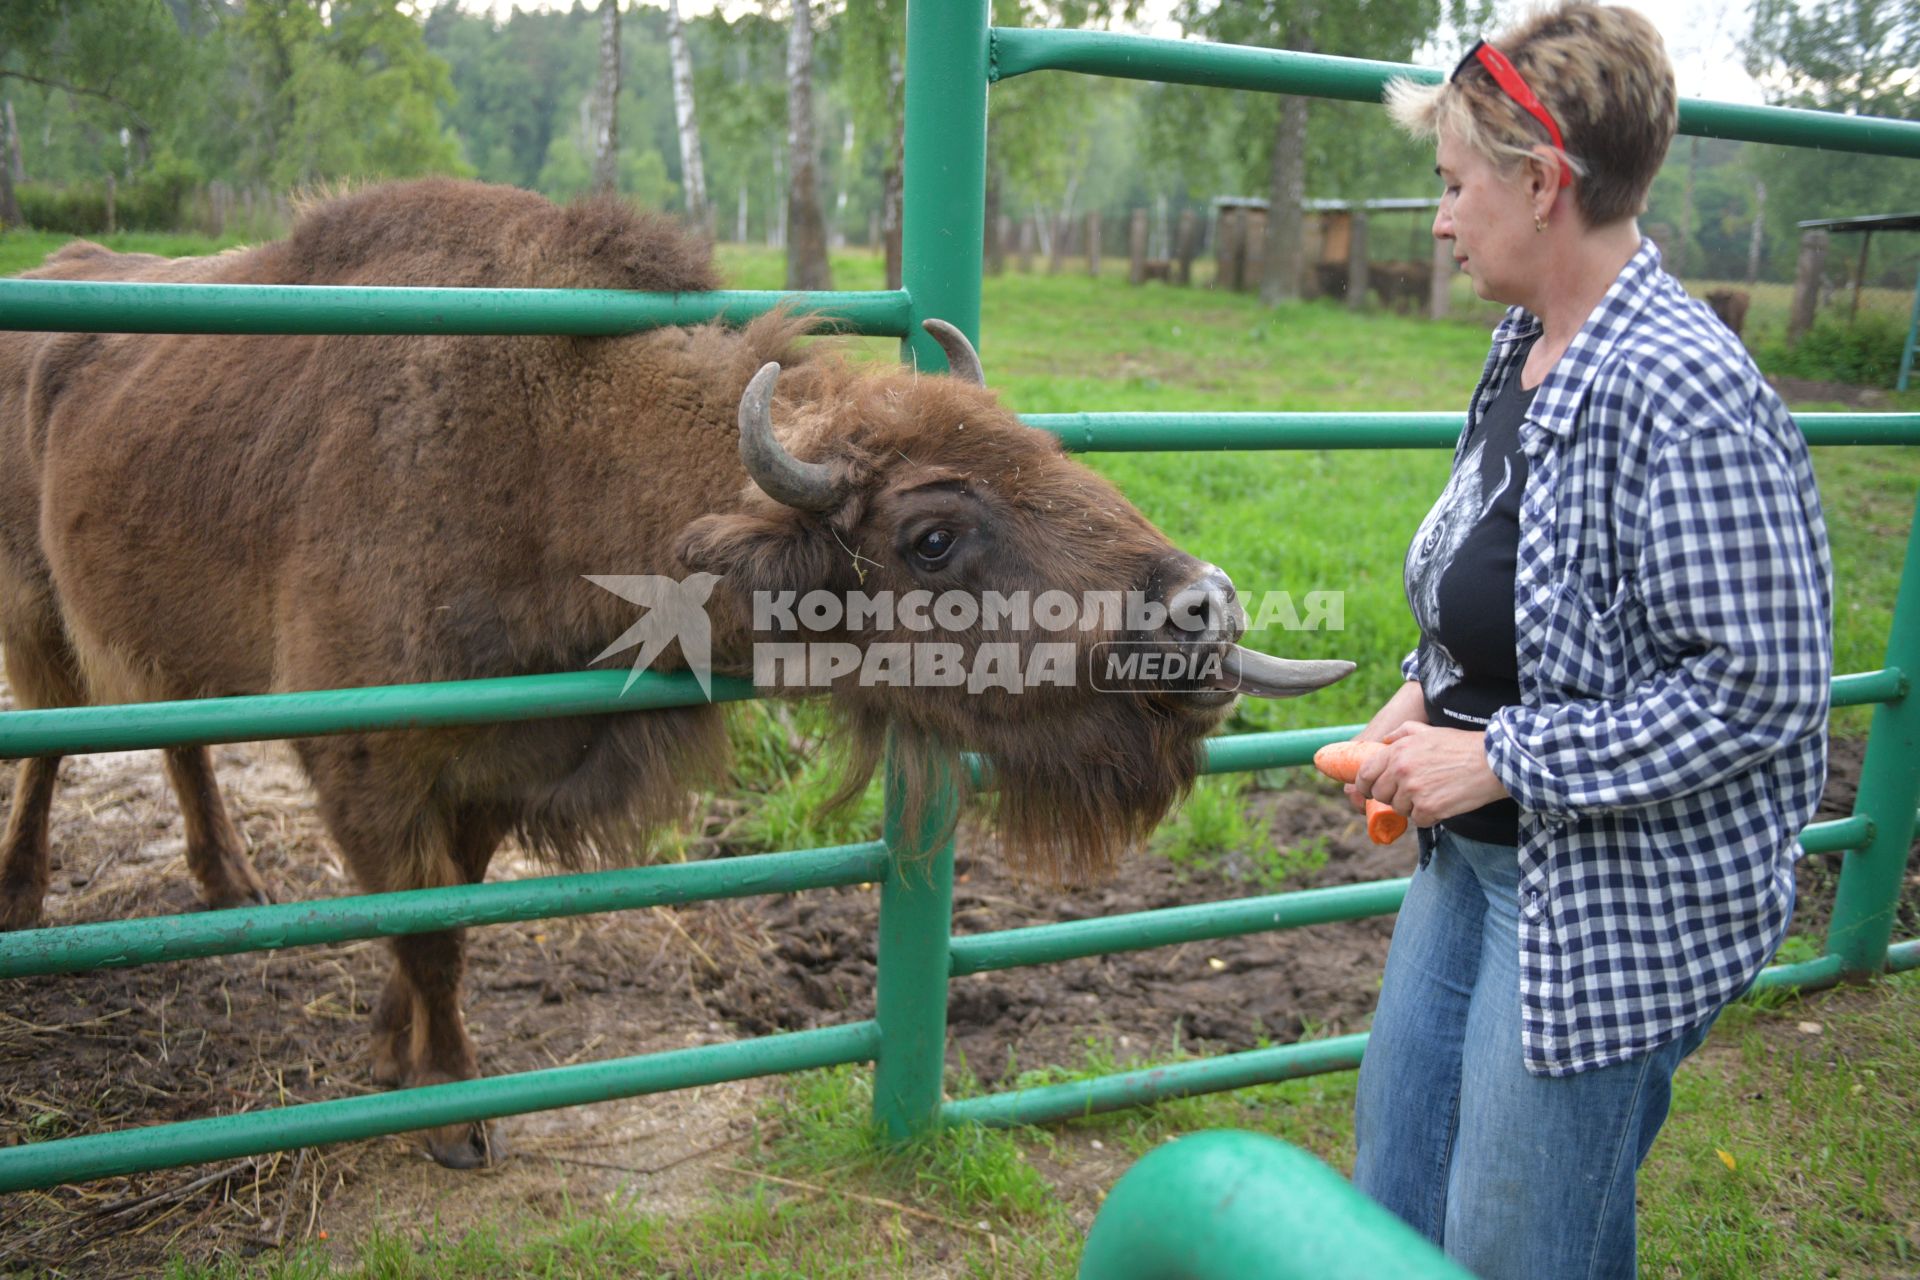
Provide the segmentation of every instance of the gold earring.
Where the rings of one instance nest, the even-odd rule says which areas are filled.
[[[1547,220],[1544,215],[1536,214],[1534,221],[1536,233],[1543,233],[1547,228]]]

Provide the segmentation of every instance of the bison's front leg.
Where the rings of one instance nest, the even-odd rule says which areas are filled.
[[[483,880],[490,857],[505,833],[505,823],[491,815],[458,809],[435,801],[432,771],[417,757],[377,749],[379,739],[340,738],[304,741],[297,746],[317,789],[326,819],[357,879],[370,893],[451,886]],[[476,1077],[476,1056],[461,1015],[460,990],[464,967],[462,933],[449,931],[393,938],[395,968],[373,1016],[373,1075],[382,1084],[431,1085]],[[430,1155],[449,1168],[472,1168],[496,1160],[502,1151],[484,1123],[462,1123],[429,1130],[423,1135]]]
[[[12,807],[0,845],[0,931],[27,929],[38,925],[50,877],[50,857],[48,841],[49,814],[61,757],[28,758],[20,762]]]
[[[397,961],[396,981],[406,981],[413,993],[405,1082],[415,1087],[471,1079],[478,1075],[474,1050],[466,1031],[460,1007],[460,988],[464,965],[461,931],[403,936],[392,939]],[[428,1151],[440,1163],[451,1168],[472,1168],[492,1163],[499,1153],[487,1124],[474,1122],[443,1126],[425,1131]]]
[[[208,750],[201,746],[165,750],[166,771],[181,807],[186,836],[186,861],[201,888],[203,902],[212,910],[270,903],[272,898],[246,856],[243,843],[223,804]]]

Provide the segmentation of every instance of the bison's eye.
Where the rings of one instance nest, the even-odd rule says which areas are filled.
[[[944,561],[950,554],[957,541],[956,535],[944,528],[936,528],[922,535],[914,544],[914,553],[923,563],[934,565]]]

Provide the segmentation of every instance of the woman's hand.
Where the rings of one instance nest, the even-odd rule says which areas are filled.
[[[1485,753],[1484,732],[1435,727],[1422,722],[1404,722],[1380,739],[1393,747],[1363,764],[1349,793],[1387,803],[1417,826],[1425,827],[1507,797],[1509,793],[1491,769]]]
[[[1416,681],[1407,681],[1356,736],[1355,741],[1384,741],[1391,732],[1408,723],[1426,724],[1425,701],[1421,685]],[[1345,784],[1344,791],[1351,804],[1358,810],[1364,811],[1366,797],[1359,792],[1354,784]]]

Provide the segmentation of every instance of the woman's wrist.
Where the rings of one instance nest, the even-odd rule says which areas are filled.
[[[1416,681],[1407,681],[1374,716],[1358,736],[1360,741],[1378,741],[1404,723],[1426,723],[1425,700],[1421,685]]]

